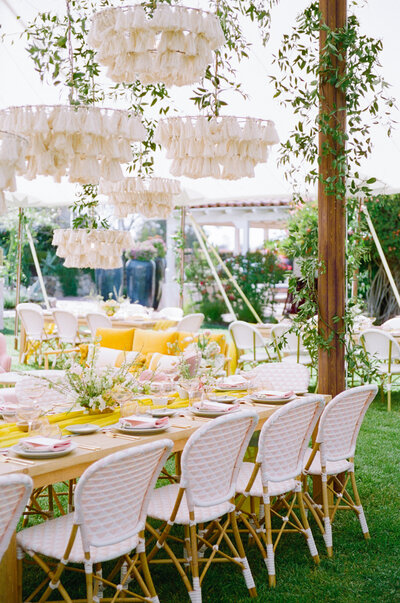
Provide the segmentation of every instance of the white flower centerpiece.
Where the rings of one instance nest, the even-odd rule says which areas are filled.
[[[106,366],[98,367],[96,361],[99,347],[94,345],[92,353],[89,353],[84,366],[76,360],[65,362],[65,376],[57,382],[49,381],[49,387],[55,389],[65,395],[67,400],[71,402],[73,407],[80,407],[89,412],[105,412],[110,411],[124,399],[132,397],[138,393],[140,388],[134,375],[130,372],[135,362],[125,362],[118,368]]]

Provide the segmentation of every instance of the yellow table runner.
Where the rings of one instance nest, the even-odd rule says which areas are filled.
[[[57,424],[64,434],[69,433],[65,428],[69,425],[87,423],[93,423],[103,427],[117,423],[120,417],[120,410],[118,409],[108,413],[88,414],[80,410],[73,410],[66,412],[46,416],[50,424]],[[7,448],[17,443],[21,439],[28,436],[28,433],[21,431],[15,423],[4,423],[0,425],[0,448]],[[188,406],[188,399],[181,399],[177,393],[169,397],[168,408],[175,409],[184,408]],[[242,397],[244,392],[230,391],[225,391],[214,394],[217,396],[231,395],[237,397]],[[137,400],[139,404],[154,405],[151,397]],[[153,406],[157,409],[157,404]]]

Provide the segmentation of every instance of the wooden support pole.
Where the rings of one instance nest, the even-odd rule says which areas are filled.
[[[22,256],[22,248],[23,226],[23,208],[19,208],[18,235],[17,267],[16,280],[16,308],[15,312],[14,335],[14,349],[17,350],[18,348],[18,330],[19,320],[18,316],[17,307],[20,301],[21,272]]]
[[[318,187],[318,201],[319,259],[322,264],[318,280],[318,296],[320,313],[319,322],[319,333],[328,338],[333,331],[334,335],[330,350],[319,349],[319,391],[334,396],[345,389],[345,350],[340,338],[344,328],[342,318],[345,312],[345,262],[346,216],[344,197],[328,195],[323,182],[330,178],[338,176],[336,165],[337,158],[344,150],[342,144],[320,130],[319,137],[319,169],[320,179]],[[343,91],[332,83],[324,80],[322,74],[320,82],[320,118],[330,115],[330,126],[335,129],[338,124],[340,129],[344,134],[346,126],[346,100]],[[322,23],[327,25],[331,31],[345,27],[347,9],[346,0],[319,0]],[[331,60],[341,73],[345,70],[345,61],[339,61],[332,53]],[[322,56],[326,40],[326,30],[320,30],[320,52]],[[341,317],[338,322],[334,322],[334,317]],[[331,151],[325,150],[329,146]]]
[[[40,266],[34,243],[28,224],[25,224],[25,228],[31,252],[34,262],[39,282],[43,296],[45,305],[47,310],[50,310],[50,305],[44,281],[42,272]]]
[[[180,306],[183,310],[184,302],[184,289],[185,273],[184,269],[185,259],[186,235],[185,237],[186,221],[186,208],[182,206],[181,211],[181,236],[182,246],[180,256]]]

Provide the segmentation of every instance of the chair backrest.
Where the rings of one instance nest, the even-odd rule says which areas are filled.
[[[18,304],[17,309],[18,314],[21,320],[25,330],[27,337],[40,340],[43,334],[44,330],[44,321],[43,312],[39,305],[33,304]]]
[[[159,311],[159,317],[167,319],[180,321],[183,317],[183,309],[178,307],[165,307]]]
[[[53,310],[53,316],[57,326],[58,336],[61,343],[70,343],[75,344],[77,336],[78,330],[78,319],[72,312],[64,310]]]
[[[231,499],[234,495],[238,473],[247,447],[258,420],[258,414],[250,409],[236,412],[217,418],[204,425],[193,434],[186,443],[181,460],[182,473],[180,485],[186,489],[186,494],[189,510],[197,506],[210,506],[223,503]]]
[[[176,327],[176,331],[181,331],[198,332],[204,320],[204,314],[200,313],[195,313],[193,314],[189,314],[183,317],[179,322]]]
[[[396,340],[388,332],[377,329],[367,329],[361,333],[360,337],[364,345],[366,352],[380,361],[387,361],[390,355],[392,360],[400,360],[400,347]]]
[[[173,442],[167,438],[112,454],[96,462],[87,469],[80,479],[75,492],[75,511],[74,522],[80,526],[84,551],[89,551],[89,547],[109,546],[127,539],[144,530],[149,500],[161,470],[173,446]]]
[[[9,372],[11,368],[12,357],[7,354],[7,342],[6,337],[2,334],[0,334],[0,366],[5,372]]]
[[[396,316],[382,323],[381,328],[385,330],[398,329],[400,329],[400,316]]]
[[[261,463],[261,477],[263,485],[267,485],[268,481],[277,482],[295,478],[301,474],[304,456],[314,428],[323,410],[325,402],[323,396],[308,396],[286,404],[277,410],[264,424],[260,435],[257,462]]]
[[[256,381],[258,386],[262,388],[273,390],[292,390],[296,392],[307,392],[310,379],[310,372],[307,367],[294,361],[286,362],[274,362],[260,365],[245,374]]]
[[[86,317],[91,333],[92,338],[95,338],[97,329],[100,328],[112,328],[112,322],[110,318],[105,315],[101,313],[88,313]]]
[[[292,355],[297,354],[300,349],[301,342],[300,344],[299,336],[295,333],[289,331],[291,325],[285,324],[277,324],[272,327],[271,331],[271,335],[276,345],[282,340],[283,342],[282,346],[278,348],[279,354],[288,354]]]
[[[20,517],[28,501],[33,489],[33,481],[29,476],[21,474],[13,474],[0,477],[0,561],[9,545],[12,536],[17,526]]]
[[[254,325],[248,323],[243,321],[234,321],[229,326],[229,331],[236,347],[241,350],[252,349],[259,347],[265,348],[265,343],[261,334]]]
[[[346,459],[354,456],[357,438],[364,416],[369,406],[375,397],[378,390],[377,385],[365,385],[344,391],[335,397],[326,407],[321,417],[316,440],[320,445],[321,463]]]

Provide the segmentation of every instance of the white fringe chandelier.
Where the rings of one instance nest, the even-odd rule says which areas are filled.
[[[195,178],[212,177],[218,179],[234,180],[246,177],[255,177],[254,169],[257,164],[266,162],[268,158],[270,147],[280,141],[273,122],[266,120],[249,117],[219,116],[188,116],[167,118],[160,120],[155,133],[155,141],[167,149],[167,158],[173,159],[170,171],[174,177],[184,176]]]
[[[68,176],[70,182],[84,184],[97,184],[101,177],[113,182],[123,179],[121,164],[129,162],[132,158],[130,142],[145,140],[146,131],[139,117],[130,115],[127,111],[80,105],[39,105],[37,106],[18,106],[0,110],[0,128],[27,137],[29,142],[26,152],[26,172],[21,163],[18,172],[30,180],[39,175],[52,176],[58,183],[63,176]]]
[[[130,232],[114,230],[59,229],[55,229],[53,235],[53,245],[57,246],[56,256],[65,258],[64,267],[87,268],[101,268],[110,269],[122,267],[122,254],[124,250],[130,248],[132,244],[132,240]]]
[[[108,67],[107,74],[115,82],[132,82],[138,79],[144,84],[163,82],[167,87],[193,84],[203,77],[206,67],[213,60],[212,51],[225,43],[224,35],[218,17],[211,13],[199,9],[161,4],[155,9],[151,18],[147,16],[143,7],[139,5],[109,8],[95,14],[88,37],[88,43],[97,50],[97,61]]]
[[[121,181],[112,183],[101,180],[99,190],[100,193],[108,196],[110,202],[114,207],[115,217],[122,218],[126,217],[131,213],[139,213],[148,218],[155,218],[164,219],[168,218],[174,207],[174,199],[181,191],[181,187],[179,181],[171,179],[156,177],[152,178],[128,177]]]
[[[0,131],[0,216],[7,212],[7,208],[3,192],[6,190],[12,192],[16,190],[16,172],[20,172],[24,170],[25,162],[25,153],[27,146],[27,140],[24,138],[6,131]]]

